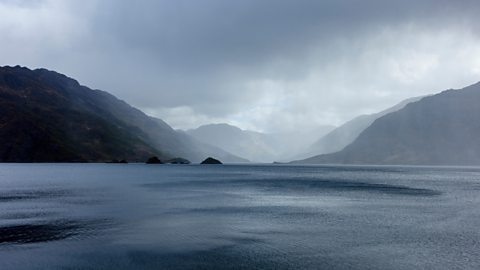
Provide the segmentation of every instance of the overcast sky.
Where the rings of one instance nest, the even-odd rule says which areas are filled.
[[[448,88],[459,88],[480,81],[480,1],[440,0],[392,1],[382,0],[323,1],[319,0],[137,0],[133,1],[107,0],[0,0],[0,65],[22,65],[32,68],[45,67],[73,77],[91,88],[105,90],[152,115],[162,118],[176,128],[191,128],[211,122],[226,122],[248,129],[270,132],[285,131],[327,124],[338,125],[360,114],[379,111],[409,97],[435,93]]]

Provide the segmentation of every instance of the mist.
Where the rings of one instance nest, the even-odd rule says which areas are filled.
[[[443,89],[463,87],[477,81],[480,76],[479,24],[477,17],[480,8],[475,1],[434,1],[430,0],[389,2],[375,0],[361,1],[243,1],[236,3],[212,0],[202,1],[138,1],[134,4],[127,1],[99,0],[77,1],[43,0],[28,1],[4,0],[0,3],[0,33],[2,40],[0,58],[3,65],[23,65],[31,68],[42,67],[60,71],[90,87],[107,91],[148,113],[164,120],[176,129],[191,129],[209,123],[228,123],[244,129],[268,133],[286,133],[329,125],[338,126],[359,115],[375,113],[411,97],[436,93]]]

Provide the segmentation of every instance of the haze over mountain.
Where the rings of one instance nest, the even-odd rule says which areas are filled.
[[[187,135],[176,132],[167,124],[159,119],[154,119],[104,91],[92,90],[61,74],[43,69],[30,70],[24,67],[8,67],[0,67],[0,162],[30,162],[105,161],[116,159],[143,161],[149,156],[156,155],[163,159],[181,157],[197,162],[211,155],[227,161],[245,161],[220,149],[202,144]]]
[[[271,134],[241,129],[232,125],[221,123],[223,124],[211,124],[201,126],[195,129],[188,130],[185,132],[198,140],[204,143],[217,146],[229,152],[256,162],[272,162],[278,160],[287,160],[304,148],[312,143],[315,139],[333,129],[333,126],[319,126],[313,129],[307,130],[300,130],[296,132],[288,133],[277,133]]]
[[[150,115],[161,118],[175,129],[187,130],[211,123],[230,123],[245,130],[255,130],[267,133],[280,133],[306,129],[315,125],[340,125],[361,114],[378,112],[390,105],[410,97],[430,95],[439,89],[460,88],[480,78],[480,43],[479,2],[474,0],[431,0],[397,1],[367,0],[358,1],[310,0],[254,0],[232,1],[208,0],[153,0],[131,1],[107,0],[70,1],[60,0],[1,0],[0,5],[0,34],[2,38],[0,65],[19,65],[60,71],[96,88],[107,90]]]
[[[369,126],[377,119],[391,112],[393,112],[403,108],[407,104],[421,99],[421,97],[414,97],[405,100],[387,109],[377,113],[365,115],[361,115],[336,128],[327,134],[323,136],[310,146],[302,153],[294,158],[298,159],[303,159],[317,155],[338,152],[351,143]]]
[[[407,104],[403,109],[384,115],[376,120],[358,136],[356,140],[339,152],[317,156],[296,162],[297,163],[330,163],[353,164],[397,164],[420,165],[480,165],[480,82],[459,90],[448,90],[432,96],[425,97],[418,101]]]

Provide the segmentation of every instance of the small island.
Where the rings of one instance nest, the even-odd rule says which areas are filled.
[[[150,157],[146,162],[146,164],[163,164],[163,162],[156,156],[152,156],[154,157]]]
[[[128,161],[124,159],[118,160],[119,159],[114,159],[110,161],[105,162],[107,163],[114,164],[127,164],[128,162]]]
[[[200,164],[223,164],[222,162],[214,158],[210,157],[208,157],[208,158],[201,162]]]

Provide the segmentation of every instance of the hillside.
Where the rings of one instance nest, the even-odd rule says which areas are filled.
[[[211,124],[207,125],[201,126],[199,128],[185,131],[187,134],[204,143],[217,146],[229,152],[246,158],[252,161],[262,162],[263,161],[268,161],[275,156],[275,150],[265,134],[251,131],[246,131],[234,126],[226,124]]]
[[[76,81],[61,74],[44,69],[31,70],[27,68],[17,66],[15,67],[0,67],[0,142],[0,162],[65,162],[106,161],[114,159],[127,159],[131,161],[144,161],[148,156],[156,155],[162,158],[184,157],[193,161],[199,161],[207,156],[222,156],[230,161],[238,161],[243,160],[221,150],[213,148],[202,148],[175,131],[165,123],[161,124],[125,102],[104,91],[90,89],[81,85]]]
[[[321,155],[295,162],[302,163],[379,164],[443,165],[480,165],[480,99],[480,82],[459,90],[448,90],[436,95],[425,97],[418,101],[410,103],[400,110],[388,114],[375,120],[371,125],[360,134],[356,140],[341,151],[331,154]]]
[[[207,124],[194,129],[188,130],[185,132],[199,141],[208,144],[217,146],[233,154],[244,157],[252,161],[259,162],[272,162],[276,160],[286,160],[308,145],[312,144],[314,136],[330,131],[334,127],[328,126],[321,126],[311,130],[301,130],[289,133],[264,133],[248,130],[243,130],[235,126],[227,124]],[[302,141],[297,139],[302,137]]]
[[[410,102],[418,101],[421,97],[413,97],[405,100],[389,108],[377,113],[371,114],[361,115],[336,128],[319,139],[300,154],[295,157],[295,159],[302,159],[321,154],[325,154],[337,152],[341,150],[351,143],[368,127],[377,119],[391,112],[401,109]]]

